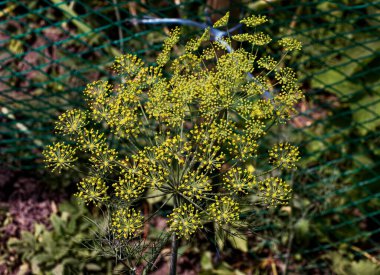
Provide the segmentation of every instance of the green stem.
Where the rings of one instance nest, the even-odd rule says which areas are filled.
[[[177,266],[178,250],[178,240],[175,232],[172,233],[171,242],[171,249],[170,266],[170,270],[169,274],[171,275],[175,275],[177,274],[176,270]],[[174,198],[174,208],[178,207],[179,203],[179,200],[178,195],[175,195]]]

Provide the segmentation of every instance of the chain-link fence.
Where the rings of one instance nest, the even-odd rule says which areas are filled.
[[[171,26],[193,22],[208,24],[225,11],[231,9],[236,23],[242,16],[254,13],[266,14],[270,19],[267,31],[279,39],[278,33],[296,37],[303,42],[303,52],[290,60],[296,66],[306,94],[306,100],[297,106],[302,113],[291,121],[292,129],[281,133],[299,141],[304,155],[302,168],[293,176],[295,195],[293,202],[293,213],[288,213],[292,225],[287,227],[291,232],[308,231],[310,236],[305,240],[289,237],[287,249],[283,254],[302,251],[302,257],[313,257],[345,246],[364,257],[378,254],[380,231],[380,149],[380,1],[357,0],[353,1],[278,1],[274,0],[258,1],[175,1],[122,1],[118,0],[98,1],[77,1],[46,0],[42,1],[4,1],[0,3],[0,65],[0,137],[1,165],[9,169],[30,169],[41,168],[40,153],[43,146],[51,142],[53,122],[57,115],[69,107],[82,104],[81,95],[84,85],[95,79],[112,78],[107,69],[116,54],[130,52],[136,53],[147,61],[151,60]],[[273,220],[258,227],[259,232],[275,231]],[[317,259],[303,265],[306,270],[322,265]],[[188,32],[198,32],[197,23],[186,27]],[[168,22],[167,18],[187,20]],[[271,215],[265,211],[260,217]]]

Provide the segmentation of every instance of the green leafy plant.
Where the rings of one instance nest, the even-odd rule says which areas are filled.
[[[368,253],[363,253],[371,258],[357,261],[354,260],[354,255],[344,250],[337,252],[331,252],[323,256],[327,259],[331,261],[331,268],[334,273],[340,275],[346,275],[363,274],[374,275],[380,273],[380,269],[378,259],[377,261],[375,257],[371,257]]]
[[[103,80],[88,84],[84,92],[89,110],[70,110],[61,115],[55,125],[58,133],[69,138],[71,144],[61,141],[47,147],[43,154],[48,167],[59,172],[65,169],[76,169],[86,175],[78,184],[78,197],[99,207],[106,206],[111,212],[108,232],[115,240],[114,245],[131,245],[140,238],[145,224],[163,209],[169,208],[168,223],[172,243],[171,274],[175,274],[178,244],[178,239],[188,240],[199,230],[214,232],[217,239],[239,229],[249,230],[249,219],[243,218],[243,213],[249,213],[252,206],[273,207],[286,204],[291,194],[292,187],[278,176],[281,169],[294,169],[299,157],[298,149],[286,142],[275,144],[267,153],[261,149],[260,142],[274,123],[285,123],[295,112],[294,106],[303,96],[293,70],[282,63],[287,52],[301,49],[301,43],[291,38],[283,38],[278,43],[283,55],[280,61],[261,53],[266,45],[272,40],[266,33],[259,32],[230,35],[210,42],[210,28],[205,29],[200,37],[190,39],[184,46],[180,46],[180,29],[176,27],[165,41],[162,52],[158,55],[155,66],[148,66],[136,56],[128,54],[117,57],[112,67],[119,77],[120,83],[115,85]],[[268,20],[265,16],[252,16],[241,20],[242,24],[254,29]],[[162,197],[156,210],[151,213],[142,213],[141,206],[144,200]],[[213,28],[227,28],[229,13],[214,24]],[[172,50],[175,46],[178,50],[177,57],[172,58]],[[128,267],[132,272],[137,267],[128,262]]]
[[[91,274],[104,274],[107,267],[104,258],[100,261],[96,251],[90,251],[83,247],[83,242],[91,238],[95,229],[94,224],[87,220],[83,220],[83,216],[89,214],[87,210],[82,206],[75,203],[66,202],[60,205],[58,213],[53,213],[50,218],[52,229],[47,228],[41,224],[36,224],[34,232],[23,231],[20,238],[9,238],[7,245],[10,252],[17,255],[20,255],[22,264],[19,270],[20,274],[31,272],[34,274],[83,274],[87,272],[91,272]]]

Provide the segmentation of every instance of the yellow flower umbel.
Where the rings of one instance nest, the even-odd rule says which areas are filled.
[[[217,21],[214,23],[213,28],[216,28],[223,27],[227,26],[229,19],[229,12],[226,13],[226,14]]]
[[[115,195],[127,201],[129,201],[132,199],[138,198],[144,191],[146,187],[146,181],[141,177],[141,173],[135,173],[129,170],[124,176],[124,178],[120,178],[118,182],[114,183],[113,186],[115,191]]]
[[[59,117],[55,127],[56,131],[61,132],[65,135],[66,134],[71,135],[78,134],[84,126],[88,123],[87,119],[87,115],[84,111],[76,109],[72,109],[67,111],[61,115]]]
[[[99,204],[106,201],[109,197],[107,194],[108,185],[107,187],[105,183],[100,177],[94,176],[90,176],[92,177],[85,178],[80,182],[78,184],[78,188],[79,192],[75,194],[78,197],[84,200],[87,204],[92,203],[96,205],[101,205]]]
[[[122,55],[115,58],[115,61],[112,67],[112,69],[116,72],[121,75],[125,75],[129,77],[133,77],[137,75],[140,71],[144,65],[144,63],[142,60],[135,56],[130,54],[125,54],[127,55]]]
[[[233,223],[239,220],[240,209],[238,203],[229,197],[222,197],[220,198],[216,196],[215,198],[215,202],[211,204],[208,208],[208,212],[211,219],[215,222],[220,225],[224,225]]]
[[[206,193],[211,190],[211,181],[206,175],[197,173],[196,171],[193,171],[183,176],[181,184],[179,185],[179,189],[182,193],[183,195],[187,197],[200,199],[203,197],[201,196],[206,196]]]
[[[100,133],[98,130],[90,129],[84,129],[78,137],[77,140],[78,143],[84,151],[88,151],[92,153],[96,153],[98,151],[102,150],[102,148],[106,147],[105,136],[104,138],[104,133]]]
[[[298,148],[289,144],[290,143],[280,143],[273,146],[274,147],[270,150],[269,151],[270,163],[278,167],[282,167],[287,169],[291,169],[296,167],[296,163],[300,160]]]
[[[191,235],[195,233],[198,229],[202,228],[201,221],[198,212],[193,205],[189,204],[184,204],[179,207],[173,209],[173,212],[169,216],[169,220],[168,222],[170,231],[175,232],[177,236],[184,237],[185,239],[189,239]]]
[[[302,46],[302,44],[300,42],[293,38],[290,38],[286,37],[288,38],[283,38],[278,42],[280,46],[281,46],[287,51],[301,50]]]
[[[241,20],[240,23],[244,24],[249,27],[255,27],[262,24],[266,23],[268,20],[266,16],[260,16],[262,15],[255,16],[257,15],[253,15],[251,16]]]
[[[180,30],[179,28],[175,28],[170,34],[169,38],[164,41],[164,47],[162,51],[158,56],[157,59],[157,63],[159,67],[163,67],[170,59],[170,52],[173,47],[176,43],[178,43],[180,35]]]
[[[295,71],[284,64],[287,54],[301,48],[301,44],[293,38],[283,38],[276,44],[282,56],[272,55],[273,49],[265,50],[273,41],[267,33],[255,29],[269,20],[264,16],[252,16],[241,20],[242,30],[239,34],[220,36],[214,41],[210,41],[214,28],[207,28],[199,35],[181,43],[181,29],[177,27],[170,31],[156,60],[156,65],[148,65],[138,56],[131,54],[118,56],[111,67],[115,74],[112,83],[105,80],[94,81],[85,87],[84,94],[87,105],[85,110],[74,109],[66,112],[60,116],[56,125],[57,132],[71,141],[70,145],[59,143],[47,147],[44,153],[46,165],[57,171],[73,167],[81,151],[80,162],[77,168],[84,177],[79,182],[77,196],[86,202],[116,210],[112,217],[111,228],[117,239],[128,239],[138,235],[143,225],[144,219],[137,210],[124,208],[128,206],[141,206],[147,198],[152,205],[153,216],[173,205],[169,220],[170,231],[187,240],[204,225],[227,230],[244,223],[242,212],[260,199],[261,205],[274,207],[288,203],[292,190],[286,182],[273,176],[279,174],[281,168],[293,169],[300,156],[297,148],[286,143],[277,144],[266,154],[262,147],[263,140],[273,124],[286,123],[296,111],[295,106],[303,97]],[[213,27],[228,30],[229,12],[215,23]],[[265,158],[274,166],[269,170]]]
[[[240,167],[233,167],[225,174],[223,178],[226,189],[230,191],[234,194],[247,194],[251,191],[254,186],[256,182],[256,180],[254,176],[250,173],[248,171],[244,170]]]
[[[111,149],[107,147],[103,147],[105,148],[100,148],[91,156],[89,160],[93,165],[93,167],[97,170],[106,172],[110,171],[116,166],[117,160],[117,153],[115,149]]]
[[[48,145],[44,151],[43,150],[44,162],[46,163],[46,167],[52,168],[53,173],[56,170],[60,173],[62,169],[68,169],[74,167],[74,162],[78,159],[75,155],[76,151],[76,149],[69,145],[65,144],[62,142],[58,142],[52,145]]]
[[[111,229],[117,239],[129,239],[134,237],[138,235],[142,229],[144,224],[144,218],[139,212],[132,208],[133,209],[121,209],[117,210],[112,214],[111,225]]]
[[[290,198],[290,194],[292,190],[290,186],[280,178],[274,177],[270,177],[258,183],[258,191],[257,195],[262,201],[262,203],[268,207],[287,204],[287,203]]]

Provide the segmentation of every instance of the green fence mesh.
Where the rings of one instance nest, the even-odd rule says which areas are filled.
[[[254,13],[267,14],[271,20],[267,31],[279,38],[277,34],[282,33],[296,37],[304,43],[303,52],[291,60],[296,67],[308,99],[298,106],[302,114],[291,121],[292,129],[280,133],[300,142],[304,157],[304,165],[293,177],[295,196],[302,197],[304,204],[294,205],[295,209],[303,209],[306,214],[294,222],[295,230],[308,230],[317,239],[323,236],[316,246],[294,241],[294,246],[299,246],[303,249],[291,249],[311,258],[331,250],[336,250],[344,244],[354,247],[360,241],[362,250],[355,250],[359,254],[368,253],[377,255],[379,251],[380,231],[380,76],[380,1],[359,0],[323,1],[272,1],[231,1],[230,6],[235,12],[235,21],[241,16]],[[148,61],[154,55],[170,25],[164,24],[144,24],[136,19],[151,18],[181,18],[203,23],[208,21],[213,13],[224,12],[213,9],[202,0],[186,1],[125,1],[117,0],[99,1],[79,0],[75,1],[42,0],[38,1],[0,1],[0,67],[0,139],[1,165],[10,169],[30,169],[41,168],[40,153],[43,146],[51,142],[54,118],[65,109],[82,104],[81,95],[84,85],[95,79],[112,77],[107,70],[114,56],[121,53],[135,52]],[[272,222],[258,227],[257,231],[274,230]],[[305,271],[321,264],[316,260],[304,265]],[[257,215],[264,217],[271,214],[266,212]],[[198,29],[189,27],[190,32]]]

